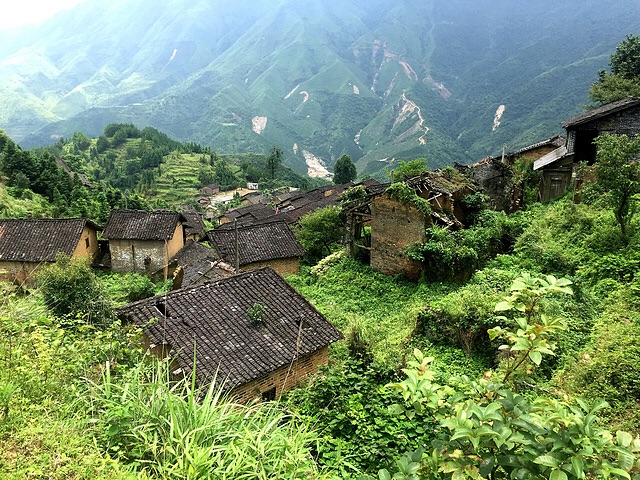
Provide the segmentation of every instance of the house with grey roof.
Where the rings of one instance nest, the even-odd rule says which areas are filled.
[[[215,250],[202,244],[191,240],[187,240],[184,246],[169,262],[169,275],[173,275],[173,288],[175,289],[188,287],[204,283],[208,281],[221,279],[231,276],[236,273],[232,266],[217,258]]]
[[[236,256],[238,266],[245,271],[269,266],[281,274],[298,274],[300,257],[304,255],[305,251],[296,238],[290,227],[284,222],[271,222],[262,224],[246,226],[240,226],[236,229],[230,228],[219,228],[208,232],[208,236],[220,259],[232,266],[236,266]]]
[[[44,264],[55,262],[58,254],[62,254],[73,258],[87,258],[90,262],[98,250],[97,232],[102,228],[88,220],[80,218],[52,219],[15,219],[0,219],[0,280],[24,283],[30,283],[36,271]]]
[[[534,171],[541,172],[541,180],[539,190],[539,200],[544,201],[561,196],[569,189],[578,165],[583,162],[589,165],[595,164],[597,154],[594,139],[599,135],[604,133],[633,135],[640,134],[640,98],[629,97],[598,107],[566,120],[562,125],[567,133],[566,143],[534,162]]]
[[[174,375],[189,377],[194,374],[198,386],[206,388],[213,382],[240,401],[250,401],[257,398],[273,399],[328,362],[328,345],[342,338],[341,333],[271,268],[264,268],[242,274],[131,303],[119,309],[121,317],[142,327],[148,348],[163,359],[168,358]]]
[[[107,224],[102,234],[103,238],[108,239],[112,270],[118,272],[135,272],[150,275],[155,272],[163,270],[165,280],[168,275],[168,262],[184,245],[184,225],[187,221],[180,213],[169,211],[157,211],[151,212],[138,210],[116,209],[111,211]]]

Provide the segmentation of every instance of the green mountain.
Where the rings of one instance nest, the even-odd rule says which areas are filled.
[[[469,162],[499,152],[505,143],[510,150],[560,132],[560,121],[578,112],[587,101],[587,89],[625,34],[636,32],[640,6],[636,0],[621,0],[612,4],[594,1],[459,0],[416,2],[405,0],[274,0],[267,2],[169,0],[161,3],[126,0],[87,0],[73,10],[59,14],[39,28],[0,35],[0,127],[26,147],[50,143],[79,129],[95,137],[111,122],[128,122],[160,129],[180,141],[195,141],[220,153],[265,152],[274,143],[284,148],[287,165],[303,173],[314,166],[321,176],[345,152],[356,161],[359,172],[382,175],[380,170],[399,160],[427,157],[430,167]]]

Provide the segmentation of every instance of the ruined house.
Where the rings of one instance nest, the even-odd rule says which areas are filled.
[[[209,238],[221,260],[233,266],[237,264],[242,270],[252,270],[269,266],[281,274],[298,274],[300,257],[304,255],[305,251],[296,238],[290,227],[284,222],[270,222],[257,225],[243,226],[236,229],[230,228],[216,229],[207,233]]]
[[[136,210],[116,209],[111,212],[102,236],[109,241],[109,247],[112,270],[118,272],[135,272],[149,275],[162,269],[165,280],[168,275],[168,267],[169,259],[175,255],[184,245],[184,224],[186,220],[180,213],[168,211],[156,211],[152,212]]]
[[[194,369],[197,386],[206,388],[212,382],[240,401],[250,401],[261,398],[267,400],[276,399],[282,392],[291,388],[328,361],[328,345],[343,338],[339,331],[272,269],[265,268],[189,288],[172,291],[164,295],[145,299],[119,308],[119,315],[143,328],[147,345],[152,352],[162,358],[170,358],[173,375],[190,377]]]
[[[417,198],[428,202],[431,212],[426,214],[419,208],[418,203],[397,198],[390,194],[389,185],[379,185],[367,190],[366,196],[344,207],[347,217],[347,248],[350,254],[357,254],[365,250],[369,252],[370,265],[377,271],[389,275],[400,274],[412,280],[418,280],[421,274],[421,264],[407,258],[404,252],[406,247],[417,242],[423,242],[425,237],[425,228],[433,224],[438,224],[448,228],[459,228],[464,220],[465,212],[460,200],[476,191],[476,187],[458,172],[449,173],[428,172],[403,182]]]
[[[56,256],[60,253],[73,258],[85,258],[92,260],[98,249],[97,232],[102,229],[93,222],[79,218],[69,218],[65,219],[0,219],[0,280],[9,281],[28,284],[32,282],[34,274],[44,264],[55,262]]]
[[[519,185],[513,185],[513,166],[521,157],[534,161],[564,145],[565,139],[559,136],[555,136],[550,138],[522,148],[493,157],[488,157],[472,165],[462,165],[456,164],[456,169],[466,175],[479,185],[480,191],[488,196],[490,208],[507,212],[517,211],[521,208],[522,200],[522,192]]]
[[[562,196],[570,188],[578,165],[583,162],[591,166],[596,160],[596,147],[593,142],[596,137],[603,133],[632,135],[640,134],[640,98],[630,97],[587,111],[566,121],[561,125],[566,129],[566,143],[534,162],[534,170],[541,172],[541,178],[539,190],[539,200],[544,201]]]

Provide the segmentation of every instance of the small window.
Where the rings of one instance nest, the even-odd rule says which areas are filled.
[[[88,237],[86,237],[85,240],[85,247],[88,249],[90,246],[90,241]]]
[[[263,392],[262,393],[262,401],[264,402],[271,401],[275,401],[276,397],[276,387],[274,387],[270,389]]]

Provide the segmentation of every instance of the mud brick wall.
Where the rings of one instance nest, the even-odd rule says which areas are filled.
[[[404,205],[398,201],[388,198],[385,194],[375,198],[371,207],[372,214],[371,227],[371,266],[378,272],[389,275],[401,274],[412,280],[418,280],[422,271],[420,263],[410,260],[403,255],[405,246],[418,242],[424,242],[425,216],[412,206]]]
[[[289,258],[277,259],[261,262],[256,262],[242,266],[241,267],[241,271],[250,271],[269,266],[281,275],[298,274],[299,272],[299,257],[291,257]]]
[[[323,347],[315,352],[297,360],[291,365],[288,364],[272,372],[246,384],[238,387],[231,391],[231,395],[234,399],[240,402],[248,402],[261,398],[262,393],[266,392],[275,387],[276,391],[276,397],[279,397],[282,393],[294,387],[309,375],[317,372],[319,367],[328,363],[328,347]]]

